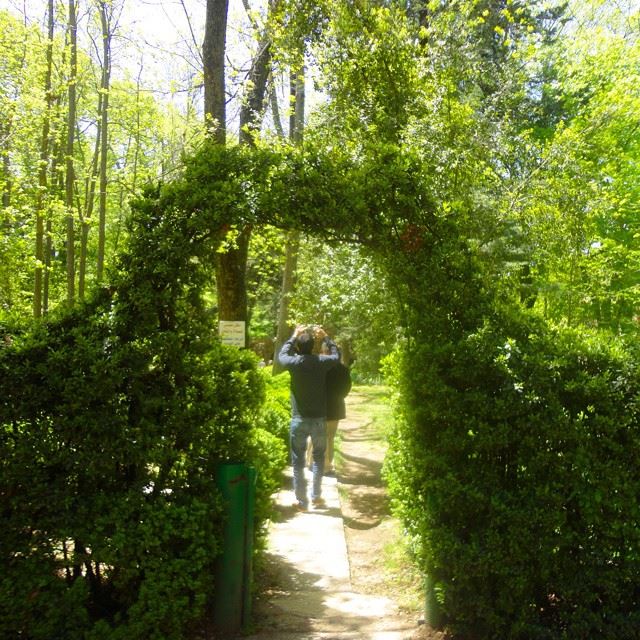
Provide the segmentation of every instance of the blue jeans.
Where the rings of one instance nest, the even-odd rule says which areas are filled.
[[[304,472],[307,437],[311,437],[313,445],[313,463],[312,468],[313,474],[312,499],[317,499],[321,497],[321,484],[324,471],[324,460],[326,445],[326,418],[311,418],[295,417],[291,419],[290,432],[290,438],[293,472],[294,493],[299,504],[306,506],[308,501],[306,491],[306,481]]]

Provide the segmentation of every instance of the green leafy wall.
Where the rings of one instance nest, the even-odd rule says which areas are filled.
[[[497,305],[477,326],[446,336],[429,334],[425,325],[413,327],[414,336],[388,363],[388,371],[400,392],[398,421],[385,471],[396,506],[414,543],[419,564],[433,582],[443,617],[456,638],[572,639],[637,637],[640,590],[640,536],[637,497],[640,487],[640,415],[637,354],[616,338],[547,326],[536,317]]]
[[[258,548],[270,510],[270,495],[278,485],[286,457],[281,414],[264,416],[265,381],[251,352],[221,346],[200,294],[211,274],[216,239],[198,237],[185,212],[159,207],[151,194],[138,203],[131,225],[131,240],[108,287],[97,292],[91,302],[31,326],[3,327],[0,354],[0,507],[4,519],[0,539],[2,566],[0,597],[0,636],[31,638],[179,638],[215,623],[208,611],[216,590],[212,566],[220,553],[223,510],[214,478],[217,464],[242,461],[256,466],[258,479],[255,516]]]

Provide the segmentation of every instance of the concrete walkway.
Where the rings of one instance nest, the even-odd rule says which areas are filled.
[[[283,489],[276,498],[280,520],[271,524],[267,554],[268,569],[274,584],[254,608],[253,618],[257,633],[246,638],[250,640],[303,640],[338,639],[405,640],[415,637],[416,625],[410,624],[400,616],[395,603],[385,597],[372,596],[353,591],[337,481],[326,476],[323,480],[323,494],[327,507],[300,514],[293,509],[294,495],[291,490]],[[290,475],[285,485],[291,487]]]

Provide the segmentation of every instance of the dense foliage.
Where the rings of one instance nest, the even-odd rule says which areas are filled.
[[[279,483],[279,474],[285,462],[282,413],[262,414],[265,385],[251,353],[221,346],[198,294],[207,277],[206,261],[191,251],[193,238],[175,213],[139,207],[132,226],[133,243],[121,259],[119,276],[89,304],[29,329],[4,329],[4,345],[0,354],[2,478],[2,596],[0,622],[3,636],[38,638],[180,638],[200,621],[217,587],[212,578],[213,561],[221,551],[222,507],[214,479],[217,464],[244,460],[256,466],[258,473],[256,520],[258,535],[270,512],[269,497]]]
[[[65,205],[65,174],[69,73],[69,51],[65,33],[66,7],[53,2],[55,30],[51,44],[52,74],[48,90],[46,84],[48,36],[46,26],[39,25],[49,3],[34,4],[37,16],[19,16],[4,6],[0,11],[0,135],[3,144],[0,159],[0,220],[4,238],[0,246],[0,317],[23,318],[33,314],[34,271],[41,267],[46,283],[42,309],[45,313],[65,300],[66,224],[70,213],[75,227],[76,283],[80,278],[80,255],[84,251],[86,291],[95,283],[98,248],[99,187],[98,158],[100,132],[103,61],[98,3],[80,3],[78,71],[76,80],[77,120],[73,156],[74,204],[70,212]],[[122,244],[131,195],[137,193],[148,180],[176,169],[183,148],[199,133],[191,106],[179,111],[174,104],[161,104],[140,80],[141,68],[133,79],[131,69],[123,71],[117,54],[109,65],[113,75],[109,92],[109,102],[105,226],[105,264],[110,265]],[[111,36],[116,30],[121,3],[104,3],[111,18]],[[41,217],[45,233],[42,257],[36,255],[37,216]]]
[[[433,581],[447,624],[463,638],[633,638],[638,626],[640,547],[637,507],[640,423],[637,361],[623,344],[606,337],[586,336],[571,330],[550,331],[537,318],[509,311],[493,311],[473,330],[463,331],[451,340],[435,340],[428,333],[409,341],[402,353],[389,361],[390,373],[404,391],[386,472],[399,510],[414,541],[421,564]]]
[[[402,394],[399,428],[393,442],[388,475],[395,502],[414,540],[422,568],[434,579],[449,626],[463,637],[567,638],[624,637],[634,625],[639,569],[633,499],[639,486],[635,476],[638,421],[637,354],[607,333],[590,337],[584,332],[553,327],[492,280],[497,256],[459,226],[470,213],[461,202],[456,216],[431,204],[430,173],[413,154],[389,145],[356,163],[338,154],[326,156],[310,148],[274,152],[206,149],[188,163],[183,184],[176,181],[144,205],[159,211],[172,210],[177,234],[215,234],[215,215],[229,222],[246,220],[300,228],[326,237],[354,240],[373,252],[399,307],[398,321],[405,331],[395,381]],[[236,180],[243,185],[242,198],[227,186]],[[325,213],[330,205],[335,214],[328,228]],[[190,245],[191,253],[198,255],[200,245]]]
[[[296,292],[291,304],[291,316],[299,323],[320,323],[334,336],[341,349],[343,360],[350,364],[352,377],[360,381],[377,381],[381,379],[380,362],[393,348],[401,332],[399,324],[396,295],[387,289],[387,280],[377,261],[363,247],[310,238],[302,247]]]
[[[577,5],[497,0],[438,2],[283,2],[277,4],[284,20],[274,42],[305,43],[319,70],[318,83],[327,98],[309,121],[305,145],[295,150],[272,142],[254,148],[202,146],[187,158],[181,175],[145,194],[134,206],[130,240],[110,284],[86,305],[31,329],[7,327],[0,362],[3,509],[9,526],[3,536],[3,631],[28,637],[70,636],[83,625],[97,637],[176,637],[197,620],[216,586],[205,580],[219,545],[219,503],[210,479],[216,462],[242,457],[259,465],[259,521],[283,459],[286,424],[286,379],[259,374],[250,356],[220,348],[205,304],[215,253],[247,224],[262,232],[249,265],[254,283],[251,318],[268,332],[282,257],[272,250],[279,230],[300,230],[316,237],[303,260],[298,300],[291,307],[296,319],[323,321],[356,345],[368,372],[376,371],[378,357],[398,342],[387,367],[398,394],[398,425],[386,471],[394,501],[413,540],[420,568],[431,577],[449,627],[462,638],[571,639],[635,637],[640,577],[638,527],[638,352],[632,345],[638,326],[639,51],[632,8],[595,1]],[[25,311],[29,233],[25,233],[37,187],[30,183],[2,208],[8,234],[0,276],[7,313]],[[0,102],[2,114],[23,105],[20,58],[2,68],[13,93]],[[14,20],[5,37],[28,41]],[[21,173],[33,177],[33,148]],[[264,381],[276,389],[262,406]],[[54,202],[48,215],[53,223],[61,213]],[[183,559],[194,551],[196,558],[185,570]]]

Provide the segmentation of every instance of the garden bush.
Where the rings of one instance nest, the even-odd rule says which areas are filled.
[[[290,410],[289,401],[289,374],[273,376],[269,368],[259,369],[265,387],[264,400],[253,419],[255,439],[250,458],[255,466],[263,471],[257,475],[256,508],[256,521],[264,527],[257,532],[256,549],[262,549],[266,540],[266,525],[273,515],[273,502],[270,497],[281,488],[282,480],[282,472],[288,463]]]
[[[290,374],[286,371],[274,376],[270,368],[264,367],[261,371],[266,387],[265,401],[260,414],[260,425],[279,439],[288,449],[289,443],[289,428],[291,412],[290,403]]]
[[[52,638],[182,638],[186,629],[200,620],[213,592],[212,562],[220,552],[221,505],[213,478],[217,464],[241,459],[258,467],[256,508],[257,532],[269,514],[269,497],[279,480],[285,461],[284,444],[260,426],[264,384],[251,353],[223,347],[213,340],[194,349],[177,382],[174,370],[165,369],[167,353],[177,348],[175,336],[158,334],[138,343],[119,343],[104,301],[19,335],[13,333],[11,346],[0,350],[0,385],[3,390],[0,439],[3,528],[0,536],[3,564],[0,610],[1,637]]]
[[[27,327],[3,327],[0,343],[0,506],[4,522],[0,535],[2,570],[0,590],[0,636],[38,640],[87,638],[92,640],[181,639],[212,623],[210,607],[216,588],[213,567],[220,550],[224,512],[214,479],[217,465],[244,461],[257,469],[256,523],[257,549],[269,514],[269,496],[280,481],[287,451],[278,436],[269,431],[273,418],[263,411],[266,384],[252,352],[221,346],[201,295],[212,276],[213,251],[207,242],[194,240],[211,232],[192,224],[189,214],[159,206],[152,193],[135,207],[128,249],[120,257],[112,282],[84,304]]]
[[[615,337],[546,326],[542,321],[523,312],[503,309],[487,315],[477,327],[445,342],[436,335],[409,341],[387,362],[387,372],[399,391],[398,420],[385,470],[395,505],[414,543],[420,565],[435,584],[444,617],[456,637],[478,640],[491,638],[569,640],[597,638],[615,640],[637,638],[640,627],[640,537],[638,496],[640,492],[640,413],[637,358]]]

